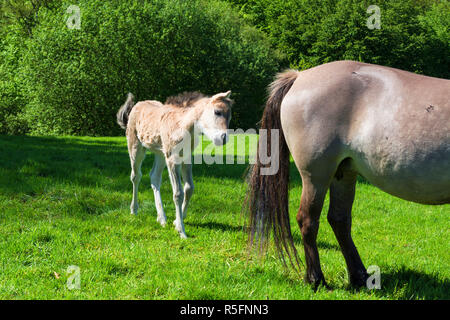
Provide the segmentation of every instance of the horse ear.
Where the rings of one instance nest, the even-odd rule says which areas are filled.
[[[215,95],[211,98],[212,101],[228,99],[229,98],[231,94],[231,90],[228,91],[224,93],[219,93]]]

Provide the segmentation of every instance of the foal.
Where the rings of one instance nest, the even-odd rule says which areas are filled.
[[[198,92],[185,93],[168,98],[164,105],[157,101],[142,101],[134,104],[134,96],[130,92],[126,101],[117,114],[117,122],[126,132],[129,154],[131,162],[131,180],[133,184],[133,196],[131,204],[131,214],[137,214],[138,208],[138,187],[142,176],[141,167],[147,149],[154,153],[155,157],[153,167],[150,174],[151,184],[154,194],[157,213],[157,221],[164,227],[167,221],[161,198],[160,191],[162,172],[167,164],[173,192],[173,198],[176,210],[176,217],[174,225],[181,238],[187,238],[183,221],[186,216],[186,210],[194,189],[192,174],[192,161],[186,161],[186,156],[191,160],[191,155],[182,155],[184,160],[180,161],[179,146],[188,146],[190,153],[195,147],[194,128],[197,128],[217,145],[225,144],[228,139],[227,131],[231,116],[231,107],[233,102],[230,98],[231,91],[208,97]],[[183,189],[181,177],[184,183]]]

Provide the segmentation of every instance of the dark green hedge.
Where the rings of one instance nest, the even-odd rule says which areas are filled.
[[[446,0],[391,0],[387,1],[375,0],[320,0],[227,0],[235,5],[246,19],[268,35],[273,47],[277,48],[287,56],[287,63],[296,68],[307,68],[331,61],[348,59],[385,65],[438,77],[450,78],[450,2]],[[378,5],[381,11],[381,28],[372,30],[367,27],[366,23],[371,14],[366,11],[370,5]]]
[[[236,103],[233,112],[233,126],[246,128],[255,126],[266,95],[266,87],[279,67],[276,53],[261,32],[244,23],[242,18],[225,2],[193,0],[115,1],[85,0],[77,3],[81,10],[81,29],[69,29],[66,25],[67,18],[66,9],[74,1],[66,1],[57,10],[44,8],[39,9],[39,22],[34,28],[31,36],[17,49],[17,42],[22,40],[22,34],[11,32],[3,46],[4,71],[6,81],[2,81],[2,102],[0,108],[9,110],[10,115],[0,119],[3,131],[20,133],[17,127],[26,129],[35,134],[115,135],[122,133],[115,122],[115,113],[124,100],[128,91],[133,92],[138,99],[156,99],[164,101],[166,97],[183,91],[198,90],[208,94],[232,90]],[[20,98],[20,105],[8,98],[15,95]],[[15,118],[14,125],[7,121]]]
[[[443,0],[392,0],[388,1],[332,0],[213,0],[116,0],[112,1],[94,0],[42,0],[40,10],[34,12],[29,0],[19,0],[14,5],[24,4],[24,10],[9,10],[0,25],[0,133],[103,135],[122,134],[114,120],[115,111],[123,102],[129,90],[139,98],[164,100],[167,96],[188,90],[199,90],[208,94],[232,89],[236,102],[231,126],[245,128],[254,127],[260,117],[266,94],[266,87],[276,72],[288,67],[303,69],[334,60],[348,59],[380,64],[438,77],[450,78],[450,2]],[[72,4],[79,5],[82,14],[80,30],[69,30],[66,25],[66,8]],[[368,5],[378,5],[381,10],[381,29],[369,30],[366,25]],[[11,12],[23,12],[23,17],[14,17]],[[0,17],[4,17],[4,7],[0,7]]]

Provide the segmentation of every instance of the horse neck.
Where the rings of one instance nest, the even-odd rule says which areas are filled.
[[[186,109],[185,113],[183,115],[182,124],[184,128],[185,128],[192,133],[194,128],[194,126],[200,118],[207,104],[208,100],[206,99],[200,99],[199,101],[195,102],[193,106]]]

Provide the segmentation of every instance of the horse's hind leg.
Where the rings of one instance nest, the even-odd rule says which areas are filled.
[[[306,268],[307,266],[305,281],[314,285],[315,290],[321,284],[327,286],[321,269],[319,255],[316,240],[319,227],[319,220],[325,196],[327,192],[332,174],[327,174],[323,175],[323,172],[317,175],[313,173],[305,171],[300,171],[302,178],[303,187],[302,191],[300,208],[297,215],[297,221],[301,231],[305,254]]]
[[[335,177],[332,182],[330,188],[330,203],[328,215],[328,220],[335,234],[346,262],[351,285],[358,287],[365,286],[368,275],[355,246],[351,236],[351,222],[352,224],[351,212],[355,194],[355,189],[357,174],[348,167],[348,162],[344,161],[340,166]]]
[[[192,175],[192,165],[190,164],[183,163],[182,166],[182,176],[184,184],[184,198],[182,206],[183,218],[184,219],[186,218],[187,214],[187,209],[189,202],[194,190],[194,185]]]
[[[142,177],[141,168],[142,163],[145,157],[146,150],[135,136],[131,136],[133,137],[128,137],[128,145],[129,153],[131,164],[131,174],[130,178],[133,185],[133,196],[132,201],[130,206],[131,214],[137,214],[138,208],[138,188]]]
[[[157,212],[157,220],[163,227],[166,225],[167,219],[165,214],[161,197],[160,189],[162,178],[162,173],[165,167],[165,159],[163,154],[156,152],[154,161],[152,169],[150,174],[151,184],[152,188],[154,192],[154,196]]]

